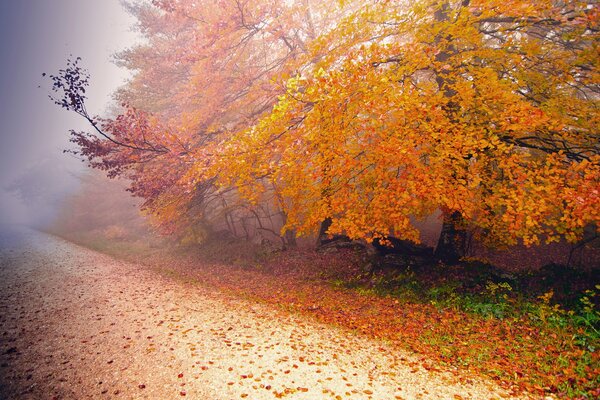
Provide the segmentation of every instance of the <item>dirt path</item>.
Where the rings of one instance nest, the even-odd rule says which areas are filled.
[[[508,398],[499,390],[477,380],[460,386],[452,374],[431,373],[417,366],[418,362],[412,356],[390,349],[386,344],[362,338],[349,332],[307,321],[302,317],[236,298],[171,277],[163,276],[139,266],[122,262],[41,233],[23,230],[0,235],[0,399],[29,399],[138,398],[161,399],[187,398],[198,399],[395,399],[475,399]]]

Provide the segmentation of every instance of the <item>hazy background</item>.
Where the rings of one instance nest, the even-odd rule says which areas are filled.
[[[79,175],[86,169],[84,163],[61,151],[69,146],[68,129],[87,129],[85,121],[53,104],[48,95],[50,89],[49,78],[42,78],[42,73],[55,73],[66,65],[66,60],[70,55],[82,57],[84,65],[91,74],[88,108],[92,114],[102,114],[105,110],[111,93],[127,79],[129,73],[111,63],[113,53],[131,46],[138,38],[132,28],[136,22],[122,7],[119,0],[0,0],[0,53],[2,60],[0,67],[0,223],[17,223],[40,224],[52,218],[59,203],[77,188]]]

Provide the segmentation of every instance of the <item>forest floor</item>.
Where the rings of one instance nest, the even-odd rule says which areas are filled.
[[[364,255],[350,250],[327,252],[300,250],[279,251],[241,241],[216,241],[187,247],[167,245],[135,236],[110,238],[105,235],[82,231],[68,237],[90,248],[142,265],[164,276],[265,305],[277,310],[377,341],[414,356],[411,366],[434,372],[442,370],[453,373],[459,381],[466,382],[475,377],[494,382],[514,397],[528,393],[535,398],[550,396],[574,399],[600,399],[600,270],[591,268],[568,268],[556,264],[539,269],[506,270],[475,260],[467,260],[456,266],[432,265],[385,269],[370,275],[366,274]]]
[[[337,317],[318,319],[313,316],[328,313],[326,286],[302,278],[305,286],[294,289],[286,285],[300,283],[296,278],[257,273],[258,266],[226,269],[222,266],[173,260],[157,264],[122,261],[49,235],[28,230],[12,231],[0,234],[0,399],[165,398],[222,399],[250,398],[337,399],[460,399],[529,398],[522,390],[511,392],[494,381],[450,366],[400,347],[385,337],[361,334],[361,325],[370,323],[353,312],[355,307],[366,307],[363,312],[371,313],[379,310],[356,298],[341,297]],[[390,321],[398,331],[424,322],[411,317],[409,309],[393,301],[384,306],[404,322]],[[431,320],[448,317],[432,309]],[[343,321],[351,321],[357,327],[351,330]],[[268,284],[271,297],[262,293]],[[333,288],[333,293],[347,293]],[[307,296],[295,302],[296,296]]]

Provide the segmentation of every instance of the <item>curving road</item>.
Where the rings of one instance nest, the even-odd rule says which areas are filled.
[[[238,298],[133,264],[122,262],[43,233],[12,227],[0,234],[0,399],[133,399],[241,399],[485,399],[509,397],[497,388],[475,379],[461,385],[453,374],[431,373],[419,367],[416,357],[390,349],[386,344],[366,339],[345,331],[313,322],[301,317]]]

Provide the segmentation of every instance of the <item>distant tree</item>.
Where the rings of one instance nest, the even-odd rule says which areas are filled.
[[[76,190],[78,183],[77,179],[69,171],[63,162],[55,157],[50,157],[39,160],[21,172],[16,178],[3,188],[8,192],[16,196],[26,208],[28,222],[39,227],[43,226],[51,222],[56,217],[58,210],[64,200]]]

